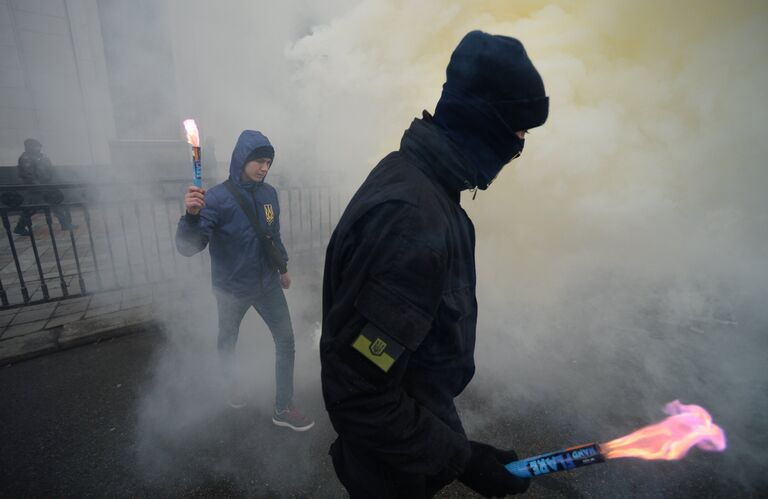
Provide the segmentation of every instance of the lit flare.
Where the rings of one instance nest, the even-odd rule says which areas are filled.
[[[602,453],[608,459],[631,457],[649,460],[678,460],[684,458],[693,445],[705,451],[723,451],[726,447],[726,439],[724,431],[712,421],[711,415],[703,408],[697,405],[685,405],[676,400],[667,404],[664,410],[670,416],[658,423],[640,429],[626,436],[599,445]]]
[[[188,119],[183,121],[183,125],[186,131],[187,141],[192,147],[193,184],[198,188],[202,188],[202,176],[201,153],[199,134],[197,126],[194,119]]]
[[[194,147],[200,147],[200,142],[198,129],[194,119],[188,119],[183,121],[183,125],[185,129],[187,138],[187,142]]]
[[[700,406],[683,404],[676,400],[667,404],[664,410],[670,416],[658,423],[645,427],[630,434],[603,444],[590,443],[531,457],[508,463],[504,466],[510,473],[521,478],[529,478],[604,462],[608,459],[632,457],[648,460],[676,460],[684,458],[693,445],[705,451],[723,451],[726,447],[726,438],[722,429],[713,423],[710,414]]]

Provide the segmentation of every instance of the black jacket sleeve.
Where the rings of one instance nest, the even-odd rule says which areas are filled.
[[[469,443],[464,435],[455,431],[409,395],[404,386],[404,378],[409,367],[409,359],[430,330],[441,299],[447,270],[447,260],[444,229],[413,205],[398,202],[381,205],[365,216],[337,248],[341,280],[337,283],[342,295],[345,286],[360,290],[354,298],[354,313],[336,333],[332,345],[323,355],[323,389],[330,418],[340,436],[348,441],[371,451],[380,461],[405,472],[430,475],[446,473],[457,475],[462,471],[470,454]],[[388,344],[395,342],[391,355],[395,362],[386,370],[371,360],[360,347],[361,336],[367,336],[367,340],[379,339]],[[359,267],[369,269],[359,276]]]

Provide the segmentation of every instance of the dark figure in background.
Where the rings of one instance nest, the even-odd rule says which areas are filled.
[[[516,459],[515,452],[468,440],[453,401],[473,378],[477,311],[473,224],[459,204],[461,190],[487,188],[505,164],[522,154],[526,130],[544,124],[548,113],[548,101],[541,78],[518,40],[474,31],[466,35],[452,54],[441,98],[432,117],[425,111],[422,119],[415,119],[402,138],[400,150],[387,155],[372,171],[348,205],[330,241],[325,262],[321,351],[323,396],[330,419],[339,436],[329,449],[338,477],[353,498],[384,497],[430,497],[456,478],[487,498],[525,492],[530,482],[510,475],[503,465]]]
[[[35,139],[29,138],[24,141],[25,150],[18,160],[18,176],[22,183],[30,185],[48,184],[53,182],[53,173],[51,163],[48,157],[42,154],[42,144]],[[68,231],[74,230],[78,227],[72,224],[71,214],[68,208],[59,204],[63,201],[63,194],[59,189],[48,191],[42,191],[42,197],[45,202],[51,205],[51,209],[59,221],[62,229]],[[38,210],[30,209],[23,209],[14,231],[17,235],[30,236],[28,228],[31,224],[31,218]]]
[[[233,151],[230,166],[229,185],[239,192],[247,208],[258,221],[262,233],[269,235],[280,260],[278,267],[269,254],[270,249],[257,232],[248,216],[225,184],[219,184],[208,190],[190,186],[185,197],[186,214],[179,220],[176,236],[177,251],[186,256],[192,256],[210,245],[212,283],[218,306],[218,350],[226,368],[231,369],[241,321],[249,308],[254,307],[270,329],[276,346],[276,401],[272,420],[275,425],[288,427],[297,431],[309,430],[315,423],[293,406],[294,338],[289,311],[283,289],[288,289],[291,282],[287,269],[288,256],[280,236],[280,209],[276,190],[264,181],[274,159],[274,149],[267,138],[258,131],[247,130],[242,132]],[[233,383],[230,404],[234,409],[242,407],[246,404],[237,383]]]

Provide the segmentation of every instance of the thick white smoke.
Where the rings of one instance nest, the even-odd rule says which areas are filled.
[[[396,148],[403,129],[423,108],[433,110],[451,51],[465,33],[474,28],[520,38],[540,71],[551,99],[549,122],[529,135],[522,158],[512,163],[489,190],[462,202],[476,223],[480,312],[477,353],[478,375],[468,394],[492,401],[495,410],[480,417],[467,404],[465,420],[472,431],[490,431],[509,415],[526,420],[537,417],[541,408],[564,414],[577,429],[561,433],[562,438],[609,438],[659,417],[659,407],[676,397],[710,407],[732,436],[731,462],[760,455],[765,438],[744,432],[767,406],[764,394],[756,397],[755,386],[766,386],[764,359],[768,318],[764,305],[768,280],[768,202],[763,194],[768,178],[763,123],[768,105],[768,67],[762,63],[768,11],[762,2],[719,4],[695,2],[508,2],[368,1],[297,42],[287,53],[300,64],[296,76],[303,101],[315,113],[317,162],[346,170],[353,179],[361,179],[384,153]],[[749,459],[740,476],[749,483],[759,461]],[[523,433],[513,445],[539,445]]]
[[[768,12],[763,2],[559,1],[393,1],[337,2],[329,13],[309,2],[294,2],[281,7],[238,2],[206,14],[205,2],[171,2],[181,114],[198,118],[204,135],[216,135],[219,160],[226,160],[241,128],[261,128],[277,145],[276,171],[308,181],[329,171],[341,172],[343,192],[355,187],[385,153],[397,148],[402,131],[423,109],[434,110],[451,51],[466,32],[476,29],[520,38],[541,73],[551,101],[549,122],[528,136],[523,157],[510,164],[488,191],[462,201],[476,225],[480,313],[477,350],[478,375],[460,405],[470,435],[532,452],[593,439],[610,439],[660,417],[659,408],[674,398],[708,407],[729,435],[731,447],[723,461],[700,459],[697,466],[724,462],[750,491],[767,443],[762,415],[768,408],[765,371],[768,222],[766,143],[762,123],[768,107],[768,67],[763,63]],[[150,392],[141,415],[148,455],[168,464],[183,448],[175,440],[194,440],[202,427],[225,428],[214,375],[212,302],[207,294],[196,316],[188,319],[158,363],[159,381]],[[259,412],[267,414],[271,400],[271,340],[259,320],[249,315],[243,325],[244,376],[254,380],[253,395]],[[319,289],[292,290],[297,334],[312,334]],[[315,353],[298,353],[297,391],[320,398]],[[166,456],[154,437],[159,431],[172,441]],[[180,48],[190,26],[195,26],[191,52]],[[243,476],[243,463],[222,463],[222,468]],[[626,479],[638,487],[644,471]],[[602,495],[616,493],[610,480]],[[170,418],[179,411],[181,427]]]

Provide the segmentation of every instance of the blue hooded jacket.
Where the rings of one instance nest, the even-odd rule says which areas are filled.
[[[279,286],[279,274],[269,259],[249,219],[223,184],[218,184],[205,192],[205,206],[198,215],[184,214],[178,223],[176,235],[177,250],[184,256],[191,256],[201,251],[210,243],[212,284],[215,289],[242,296],[257,296],[264,290],[273,286]],[[280,212],[277,193],[274,187],[264,182],[243,181],[240,177],[247,158],[256,148],[271,145],[268,138],[258,131],[244,130],[239,137],[232,154],[229,179],[240,189],[246,199],[252,201],[263,231],[270,234],[287,262],[289,257],[280,237]]]

